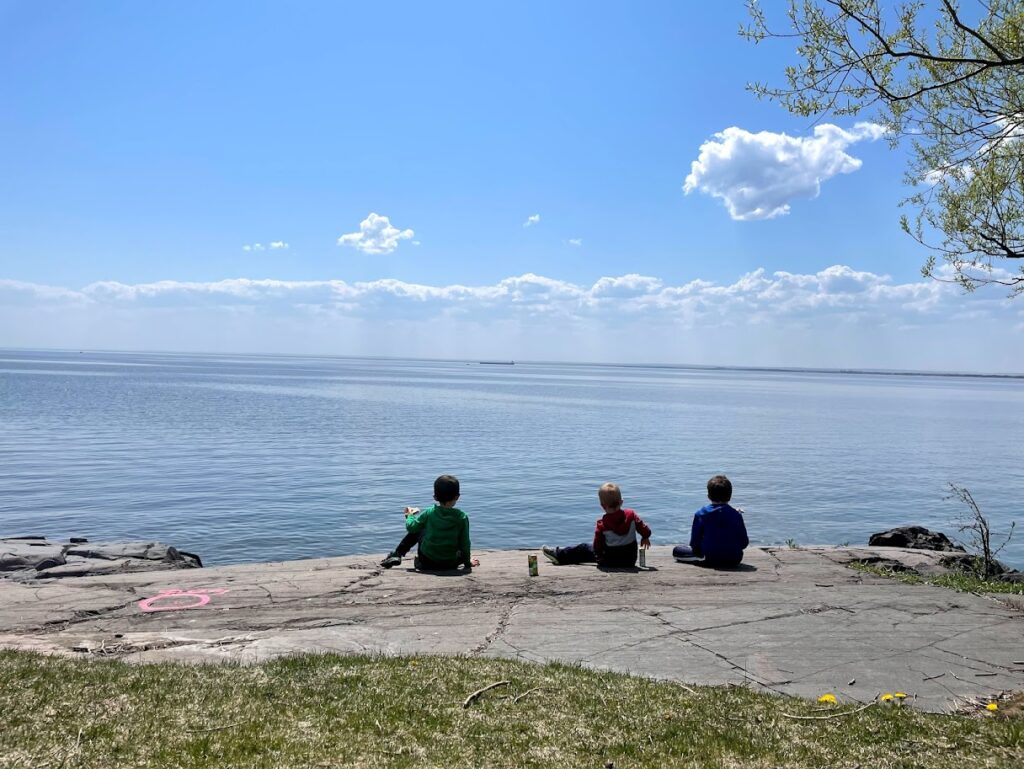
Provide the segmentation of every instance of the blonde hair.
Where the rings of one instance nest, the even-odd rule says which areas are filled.
[[[618,508],[622,506],[622,495],[618,485],[610,482],[602,485],[599,489],[599,499],[603,507]]]

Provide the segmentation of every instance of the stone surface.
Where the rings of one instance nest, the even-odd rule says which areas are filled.
[[[90,543],[82,538],[73,538],[67,543],[56,543],[41,537],[0,538],[0,577],[21,581],[160,570],[170,570],[201,567],[201,562],[198,557],[163,544],[154,542]]]
[[[554,567],[541,559],[539,577],[527,576],[527,551],[481,552],[482,565],[470,575],[429,575],[411,571],[411,559],[391,570],[380,569],[378,555],[164,572],[116,574],[27,583],[0,580],[0,647],[133,661],[254,662],[301,652],[425,653],[500,656],[532,661],[557,660],[689,683],[741,685],[811,698],[833,691],[842,701],[867,702],[880,692],[902,690],[914,696],[916,706],[930,710],[949,709],[957,698],[1024,689],[1023,615],[1014,605],[924,585],[909,585],[845,568],[849,562],[897,557],[918,568],[941,556],[927,551],[861,548],[751,549],[742,568],[725,572],[674,562],[668,548],[652,548],[646,570],[601,570],[591,565]]]
[[[951,552],[964,552],[964,548],[954,543],[944,534],[940,532],[935,532],[920,526],[904,526],[871,535],[869,539],[869,547],[893,547]]]
[[[19,571],[29,569],[35,570],[37,566],[46,562],[64,563],[64,547],[58,544],[52,543],[44,539],[0,539],[0,573]]]

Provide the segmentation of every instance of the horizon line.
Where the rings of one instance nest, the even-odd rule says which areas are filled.
[[[884,369],[847,367],[836,368],[776,365],[757,366],[734,364],[703,364],[660,362],[631,363],[621,362],[542,360],[504,358],[500,360],[522,365],[599,367],[624,368],[694,370],[709,371],[746,371],[772,373],[810,373],[856,375],[905,376],[1001,379],[1024,379],[1024,372],[998,372]],[[87,354],[201,356],[212,356],[356,360],[401,361],[480,364],[496,359],[492,358],[436,358],[409,356],[363,355],[316,353],[193,351],[181,350],[154,350],[51,348],[0,347],[0,351]]]

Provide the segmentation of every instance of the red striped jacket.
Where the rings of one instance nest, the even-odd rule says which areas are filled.
[[[609,561],[629,560],[635,563],[636,557],[636,537],[638,532],[642,537],[650,537],[652,531],[632,509],[620,509],[615,511],[605,513],[596,523],[593,546],[598,563]]]

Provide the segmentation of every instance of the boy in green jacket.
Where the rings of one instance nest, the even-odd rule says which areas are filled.
[[[462,564],[467,573],[480,563],[471,557],[468,515],[454,506],[460,497],[460,487],[458,479],[451,475],[442,475],[434,481],[434,499],[439,503],[422,511],[417,508],[405,507],[407,534],[395,549],[379,564],[386,569],[401,564],[403,558],[413,546],[417,546],[417,555],[414,561],[414,568],[418,570],[435,571],[452,570]]]

